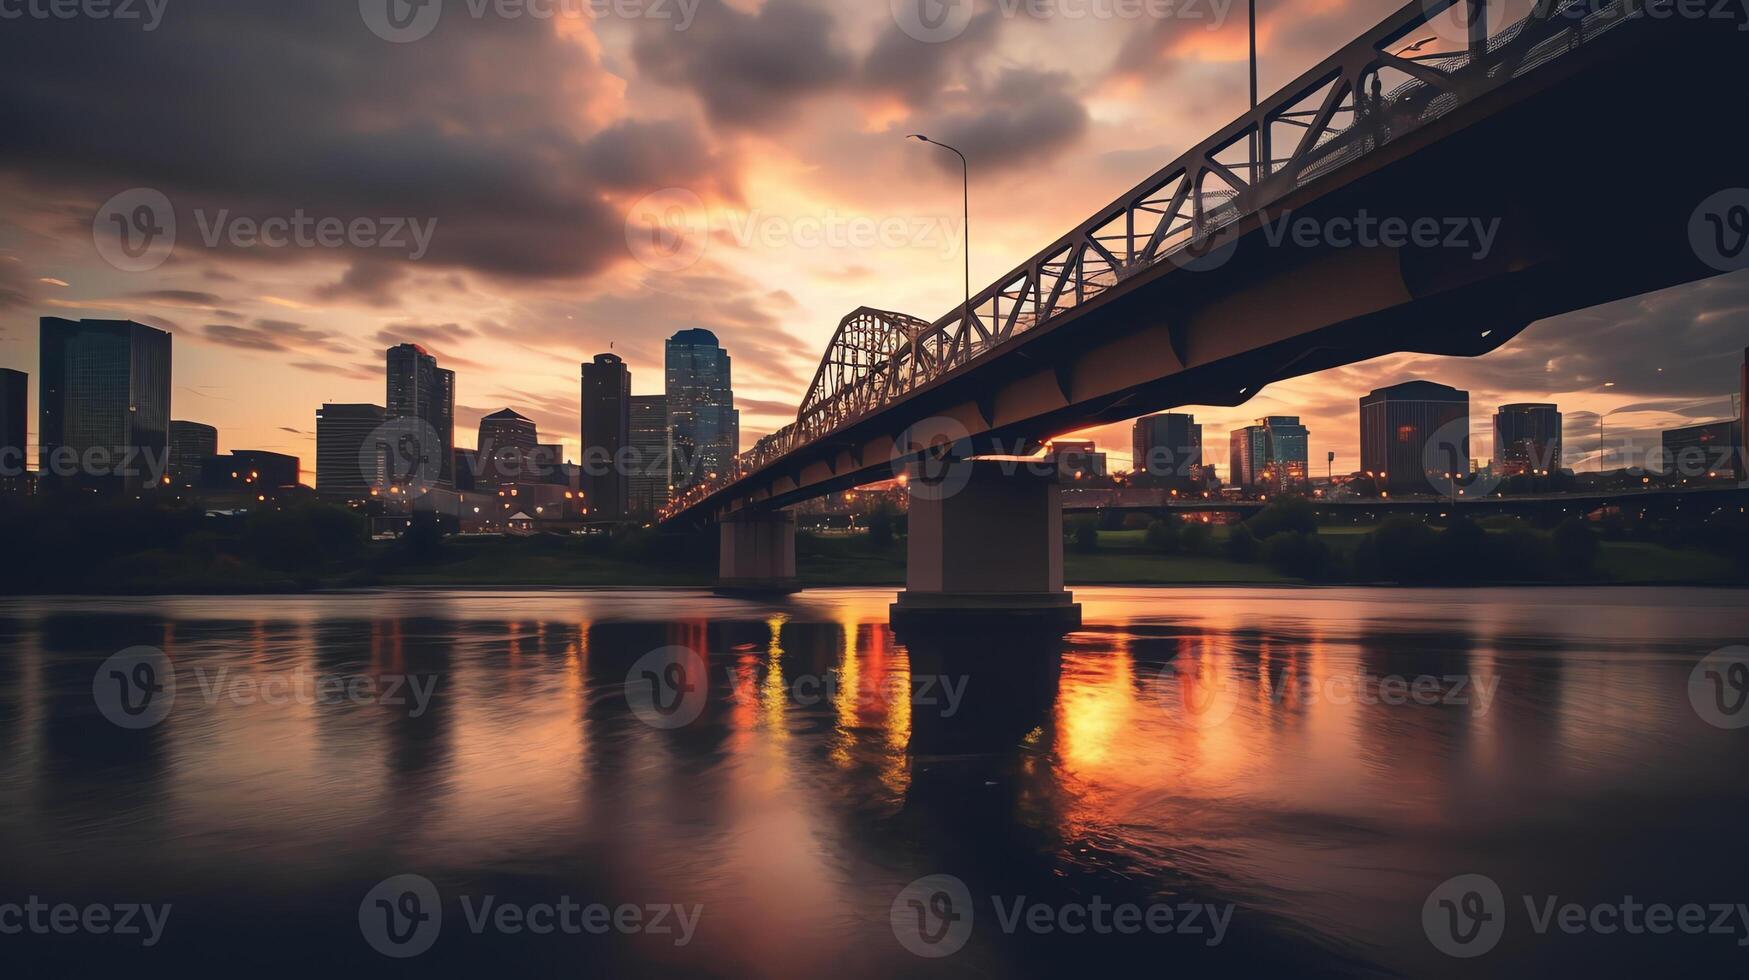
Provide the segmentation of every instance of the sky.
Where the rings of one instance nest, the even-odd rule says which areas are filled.
[[[628,361],[635,394],[661,392],[662,339],[683,328],[710,328],[731,352],[744,447],[791,420],[839,319],[864,304],[936,320],[961,297],[961,180],[956,158],[903,137],[917,131],[962,148],[973,165],[970,227],[973,289],[996,279],[1246,108],[1245,9],[1226,0],[981,0],[941,36],[915,20],[913,0],[455,0],[419,7],[396,0],[140,0],[123,8],[81,1],[70,18],[25,16],[0,22],[0,58],[12,83],[0,109],[0,365],[30,373],[34,414],[39,316],[131,318],[174,334],[173,417],[217,425],[221,448],[290,452],[312,478],[315,412],[322,402],[383,402],[383,349],[416,341],[458,373],[457,444],[471,447],[479,417],[512,406],[578,458],[579,363],[610,349]],[[1476,359],[1400,355],[1276,384],[1239,408],[1192,407],[1223,471],[1227,431],[1266,415],[1299,414],[1311,429],[1311,459],[1337,452],[1337,472],[1358,468],[1357,401],[1372,388],[1423,377],[1472,391],[1473,455],[1488,458],[1492,409],[1510,401],[1556,401],[1566,413],[1568,465],[1595,469],[1601,429],[1612,446],[1655,447],[1662,427],[1727,416],[1749,330],[1749,273],[1736,273],[1538,323],[1498,352]],[[1378,0],[1269,0],[1259,22],[1261,89],[1271,92],[1396,8]],[[1129,464],[1128,424],[1093,431],[1120,470]]]

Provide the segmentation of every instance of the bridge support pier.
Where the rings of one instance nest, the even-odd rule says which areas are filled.
[[[715,591],[722,595],[757,596],[800,592],[795,563],[795,520],[792,512],[779,510],[762,512],[740,512],[724,518],[720,524],[719,551],[719,579]]]
[[[897,631],[920,630],[979,631],[994,627],[1026,627],[1060,634],[1080,627],[1081,610],[1063,584],[1062,509],[1055,468],[1024,463],[979,460],[955,462],[933,475],[914,466],[909,478],[907,588],[890,608],[891,623]]]

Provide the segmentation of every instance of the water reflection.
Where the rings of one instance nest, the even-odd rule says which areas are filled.
[[[1458,873],[1488,873],[1510,893],[1721,902],[1738,886],[1741,739],[1700,723],[1687,703],[1685,680],[1697,657],[1749,635],[1749,616],[1735,594],[1703,591],[1508,592],[1097,590],[1080,592],[1087,629],[1062,639],[1023,634],[893,636],[884,591],[822,592],[769,608],[689,593],[468,593],[84,602],[0,601],[0,898],[51,892],[72,900],[131,894],[178,903],[164,960],[290,973],[328,964],[464,972],[512,964],[602,975],[674,970],[725,976],[888,975],[902,971],[1038,975],[1107,968],[1322,972],[1456,972],[1422,933],[1421,906],[1431,887]],[[357,901],[377,880],[413,871],[448,894],[704,904],[699,936],[685,948],[644,936],[503,936],[447,926],[437,952],[405,965],[379,959],[358,937]],[[1218,948],[1180,936],[1004,935],[990,899],[1022,895],[1035,902],[1234,903],[1233,929]],[[1494,972],[1532,974],[1557,961],[1619,971],[1679,953],[1692,962],[1724,962],[1739,952],[1731,940],[1535,936],[1519,928],[1488,961]],[[935,872],[958,876],[982,905],[970,945],[947,961],[917,960],[894,939],[887,908],[909,881]],[[143,643],[163,648],[176,663],[177,703],[165,723],[140,732],[109,725],[91,699],[92,674],[110,653]],[[689,724],[649,725],[629,696],[640,657],[667,646],[703,653],[681,682],[701,699]],[[138,955],[119,943],[26,936],[0,940],[23,963],[86,965]]]

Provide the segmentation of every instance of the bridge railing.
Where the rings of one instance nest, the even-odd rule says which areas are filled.
[[[1014,339],[1074,311],[1132,276],[1167,262],[1191,267],[1223,244],[1221,231],[1303,187],[1641,14],[1646,0],[1536,0],[1525,14],[1506,21],[1503,0],[1415,0],[1131,190],[953,311],[920,330],[890,329],[873,333],[857,318],[878,315],[917,324],[914,318],[862,309],[842,323],[794,423],[764,438],[715,479],[688,489],[662,512],[671,518],[816,440],[869,416]],[[889,345],[870,357],[871,336]],[[1457,4],[1469,13],[1461,24],[1451,17]]]

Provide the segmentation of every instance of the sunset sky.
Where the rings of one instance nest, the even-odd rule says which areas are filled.
[[[731,351],[744,447],[792,417],[839,318],[862,304],[934,319],[958,304],[961,288],[959,164],[949,154],[902,138],[917,131],[960,146],[971,160],[973,288],[996,278],[1245,109],[1245,7],[1201,0],[1171,19],[1035,18],[1024,4],[988,2],[956,38],[932,44],[906,34],[884,0],[623,0],[650,16],[590,16],[581,0],[495,5],[449,0],[429,36],[395,44],[367,27],[371,0],[170,0],[159,22],[24,19],[0,22],[0,58],[16,82],[0,105],[0,363],[29,373],[35,411],[38,316],[129,317],[174,333],[173,417],[216,424],[221,446],[295,453],[312,475],[315,409],[323,401],[383,402],[382,349],[418,341],[458,373],[458,444],[471,447],[479,416],[511,406],[578,455],[578,362],[611,347],[630,363],[634,393],[660,393],[662,339],[680,329],[705,326]],[[1547,321],[1485,359],[1394,357],[1275,385],[1239,409],[1194,408],[1224,473],[1227,430],[1267,414],[1301,414],[1311,430],[1314,470],[1334,450],[1338,473],[1357,467],[1357,399],[1372,388],[1420,376],[1470,389],[1476,456],[1489,457],[1488,417],[1504,401],[1557,401],[1567,414],[1568,464],[1592,468],[1602,412],[1611,442],[1652,446],[1664,426],[1728,415],[1749,325],[1749,278],[1739,273]],[[1398,6],[1381,0],[1265,0],[1260,35],[1266,93],[1314,63]],[[160,191],[174,207],[178,238],[167,262],[147,271],[122,271],[99,255],[93,235],[106,202],[137,187]],[[249,244],[214,223],[302,215],[315,219],[407,219],[432,229],[428,248]],[[636,245],[626,220],[700,202],[709,230],[674,256]],[[1097,431],[1118,469],[1128,466],[1128,424]]]

